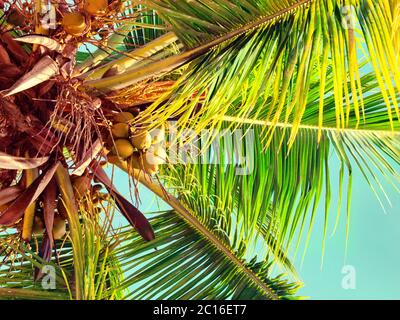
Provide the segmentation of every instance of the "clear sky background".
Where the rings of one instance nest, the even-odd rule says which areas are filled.
[[[324,256],[324,263],[321,268],[323,220],[324,214],[323,209],[319,211],[308,250],[303,264],[301,260],[302,254],[298,255],[294,262],[300,276],[304,283],[304,287],[297,293],[302,296],[306,296],[312,299],[400,299],[400,194],[387,184],[383,184],[392,202],[392,207],[386,204],[386,215],[376,197],[358,170],[355,170],[353,192],[350,236],[348,245],[347,258],[345,254],[346,224],[346,218],[343,214],[337,231],[334,236],[330,236],[336,217],[336,206],[332,205],[332,210],[329,233],[326,243],[326,252]],[[140,188],[141,202],[140,209],[144,212],[158,211],[161,205],[163,209],[167,208],[146,189]],[[341,282],[345,276],[342,272],[343,266],[351,266],[355,271],[355,289],[344,289]],[[128,178],[122,173],[116,172],[115,177],[116,187],[129,198],[129,189]],[[338,190],[337,180],[338,168],[336,161],[332,158],[331,170],[332,180],[332,191]],[[332,204],[337,202],[337,194],[332,193]]]
[[[303,264],[298,260],[295,264],[306,286],[299,293],[309,296],[313,299],[400,299],[400,194],[388,184],[383,184],[393,206],[385,205],[386,215],[374,194],[358,170],[355,170],[354,184],[353,189],[350,235],[349,239],[347,256],[345,256],[346,220],[342,219],[340,226],[335,236],[328,238],[323,268],[321,270],[321,239],[323,220],[323,211],[319,215],[310,246]],[[345,290],[342,286],[342,279],[346,275],[342,273],[342,267],[349,265],[355,269],[355,290]],[[333,203],[337,200],[337,195],[332,198]],[[334,162],[331,167],[335,170]]]

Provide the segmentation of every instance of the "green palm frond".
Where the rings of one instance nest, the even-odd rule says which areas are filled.
[[[314,86],[308,101],[308,111],[294,138],[289,130],[292,121],[277,123],[273,136],[266,136],[265,129],[269,123],[257,119],[257,110],[253,110],[252,118],[240,118],[236,115],[239,109],[233,105],[228,114],[233,116],[223,116],[224,124],[218,129],[242,129],[233,141],[230,131],[221,142],[220,149],[210,149],[199,157],[210,156],[205,164],[174,164],[167,167],[163,172],[162,178],[169,190],[178,197],[179,205],[159,190],[155,193],[176,208],[188,208],[184,215],[185,221],[205,235],[210,233],[215,242],[221,243],[244,256],[250,255],[257,243],[263,243],[263,250],[257,249],[267,256],[272,256],[289,272],[294,270],[287,257],[291,243],[297,248],[305,233],[307,247],[319,206],[325,207],[324,240],[327,234],[330,213],[331,185],[332,179],[330,169],[332,150],[342,164],[339,174],[339,190],[333,191],[339,193],[337,222],[340,218],[343,199],[347,201],[347,233],[349,232],[351,189],[354,165],[360,170],[376,194],[386,196],[381,181],[386,178],[398,190],[399,177],[397,168],[399,164],[400,145],[397,133],[392,131],[391,124],[387,117],[383,94],[376,91],[376,81],[373,74],[367,74],[360,79],[366,93],[364,113],[369,117],[358,129],[346,129],[338,131],[335,126],[336,119],[334,98],[331,94],[325,97],[327,126],[318,127],[318,108],[312,108],[318,98],[318,87]],[[210,139],[206,137],[204,146],[197,140],[193,150],[205,150]],[[242,171],[238,164],[248,165],[249,172]],[[240,163],[241,151],[249,163]],[[270,138],[269,145],[266,149],[264,140]],[[255,130],[253,135],[245,134],[251,129]],[[220,164],[212,164],[217,156]],[[145,178],[144,185],[149,185]],[[333,84],[327,80],[328,86]],[[325,203],[321,202],[325,195]],[[347,192],[345,199],[343,193]],[[248,249],[241,252],[242,248]]]
[[[30,245],[20,244],[18,233],[13,234],[5,233],[0,238],[0,299],[67,299],[91,300],[120,299],[126,294],[123,289],[118,288],[123,278],[119,263],[113,250],[118,245],[108,219],[101,221],[94,219],[88,215],[90,211],[80,208],[82,233],[74,235],[79,239],[80,247],[76,246],[71,238],[56,242],[56,249],[49,262],[39,256],[40,244],[44,241],[42,236],[35,238]],[[51,279],[33,276],[40,270],[50,270],[50,267],[55,273],[55,287],[43,287],[43,282]],[[46,271],[42,276],[46,277]],[[82,253],[83,259],[79,253]]]
[[[245,251],[243,247],[234,252],[228,249],[228,242],[221,241],[221,246],[225,246],[230,255],[221,255],[221,251],[203,234],[172,212],[153,213],[151,221],[158,235],[157,239],[151,242],[144,243],[140,236],[127,227],[115,229],[110,233],[106,223],[102,229],[105,233],[100,238],[106,237],[111,245],[100,248],[97,237],[93,238],[99,232],[93,233],[93,222],[86,219],[82,222],[85,232],[82,240],[86,259],[83,277],[82,299],[127,299],[265,299],[294,299],[299,283],[289,281],[285,275],[273,273],[269,256],[262,259],[255,254],[251,259],[244,257]],[[24,246],[18,248],[10,245],[10,234],[3,238],[8,243],[1,246],[13,255],[4,254],[4,264],[0,271],[0,280],[1,286],[0,299],[10,299],[14,298],[27,299],[64,299],[75,298],[72,287],[76,283],[73,279],[74,265],[73,248],[68,240],[59,248],[57,261],[45,262],[35,253]],[[57,270],[57,290],[49,291],[43,289],[40,281],[34,282],[31,278],[35,268],[41,268],[48,265]],[[237,264],[232,262],[232,257],[239,261],[241,268]],[[260,283],[264,284],[262,288],[258,287]],[[250,271],[253,277],[249,277]]]
[[[255,255],[249,262],[243,262],[243,266],[251,270],[258,279],[263,282],[268,291],[261,288],[228,257],[223,255],[205,236],[172,212],[163,212],[155,215],[151,221],[158,235],[157,239],[149,243],[144,243],[134,234],[128,231],[116,256],[120,261],[126,277],[123,287],[128,288],[134,286],[126,298],[137,299],[241,299],[291,299],[298,288],[298,284],[289,282],[283,275],[274,276],[270,274],[271,265],[266,259],[260,261]],[[241,248],[231,254],[242,257],[245,250]]]
[[[71,277],[72,267],[72,254],[69,248],[65,248],[60,252],[59,259],[59,264],[67,267],[62,270],[54,261],[50,262],[43,260],[38,254],[38,242],[33,242],[33,247],[32,249],[25,245],[21,245],[18,240],[18,234],[3,234],[0,238],[0,257],[1,261],[0,268],[0,299],[53,299],[60,300],[69,299],[70,293],[65,281],[65,277]],[[35,270],[44,270],[43,267],[50,268],[56,271],[54,280],[56,288],[55,290],[45,290],[40,281],[34,281]]]
[[[181,40],[187,48],[195,48],[202,44],[208,43],[220,38],[229,39],[266,24],[271,21],[278,20],[287,14],[299,9],[310,4],[313,0],[266,1],[235,1],[201,2],[192,3],[172,1],[159,1],[149,1],[149,6],[155,8],[161,17],[170,24]]]
[[[386,196],[381,180],[388,180],[395,189],[399,190],[400,178],[398,174],[400,143],[398,136],[384,131],[349,131],[323,130],[319,138],[318,128],[301,128],[290,146],[291,133],[283,128],[277,128],[267,149],[262,140],[264,133],[262,123],[243,124],[233,138],[230,130],[217,142],[221,145],[213,145],[192,164],[176,164],[168,166],[163,175],[168,187],[173,189],[179,199],[203,225],[207,226],[222,239],[232,239],[231,245],[235,250],[243,245],[250,250],[254,247],[254,238],[261,234],[266,253],[275,254],[275,260],[285,259],[291,243],[297,247],[305,233],[308,244],[315,219],[317,210],[322,205],[325,209],[324,240],[327,233],[330,210],[331,188],[332,179],[330,167],[332,163],[331,156],[333,151],[342,165],[338,174],[339,190],[334,190],[339,196],[337,222],[340,217],[343,199],[347,201],[347,232],[349,232],[351,189],[354,166],[359,169],[379,199]],[[280,261],[289,271],[291,266]],[[199,142],[195,148],[204,149]],[[344,190],[347,190],[347,196],[343,197]],[[223,129],[230,128],[228,123]]]
[[[129,173],[172,207],[171,211],[149,214],[158,238],[147,243],[129,228],[114,228],[109,219],[114,203],[109,199],[109,208],[95,208],[90,198],[77,207],[68,169],[60,166],[56,175],[60,196],[59,202],[65,207],[70,231],[65,243],[57,243],[57,255],[49,262],[40,257],[39,245],[44,239],[39,236],[28,244],[22,244],[18,234],[0,234],[0,300],[15,297],[27,299],[294,299],[300,285],[290,256],[305,238],[306,251],[319,207],[324,209],[324,221],[322,251],[329,226],[332,192],[339,193],[335,230],[345,210],[348,237],[350,227],[351,197],[354,170],[359,170],[383,206],[386,197],[383,180],[387,181],[399,192],[400,138],[400,37],[400,5],[398,0],[240,0],[198,1],[153,0],[144,2],[136,1],[115,19],[114,33],[101,40],[87,38],[87,52],[79,51],[73,76],[91,98],[101,97],[107,117],[100,127],[107,127],[118,109],[132,107],[136,87],[154,84],[155,89],[169,83],[154,99],[142,99],[140,114],[132,124],[150,129],[175,121],[179,139],[189,127],[195,137],[207,131],[206,140],[187,139],[184,148],[193,146],[194,155],[178,155],[178,161],[164,166],[157,180],[129,167],[127,161],[107,159]],[[39,281],[32,280],[32,275],[45,265],[56,269],[57,290],[50,292],[43,289]],[[339,161],[338,190],[332,190],[331,161]],[[218,133],[228,132],[219,142]],[[240,130],[230,136],[233,129]],[[183,164],[179,160],[190,160]]]
[[[398,58],[395,46],[391,40],[394,11],[389,0],[380,1],[364,0],[254,1],[240,1],[196,2],[152,1],[148,4],[153,5],[161,17],[169,23],[179,38],[186,46],[187,50],[180,55],[151,63],[142,68],[135,69],[121,76],[112,77],[89,84],[101,89],[110,89],[115,85],[118,89],[164,71],[169,71],[197,58],[181,79],[172,95],[163,97],[161,102],[167,99],[168,103],[156,104],[147,110],[147,116],[158,122],[179,117],[180,125],[194,127],[198,133],[203,128],[216,127],[220,124],[221,117],[235,104],[241,117],[247,117],[255,108],[268,111],[260,120],[272,123],[267,131],[272,135],[275,125],[282,119],[292,119],[292,138],[296,135],[298,128],[307,114],[307,100],[312,91],[319,95],[318,114],[318,127],[324,127],[326,106],[322,103],[326,94],[332,93],[334,99],[335,129],[358,128],[365,119],[365,95],[361,79],[364,73],[359,64],[364,61],[374,70],[374,76],[382,93],[387,110],[386,115],[392,129],[398,126],[399,117],[398,98],[400,80],[397,72]],[[352,19],[350,25],[342,25],[347,18]],[[200,100],[204,108],[197,109]]]
[[[141,5],[135,6],[128,6],[123,13],[123,18],[119,20],[115,27],[115,32],[107,39],[106,44],[94,44],[97,48],[93,53],[90,47],[85,48],[88,52],[79,53],[87,58],[85,59],[79,59],[80,63],[76,69],[76,73],[84,73],[84,79],[89,75],[88,80],[100,78],[109,70],[114,67],[118,69],[120,73],[131,67],[146,58],[148,58],[158,51],[164,49],[176,41],[177,37],[163,37],[167,31],[164,23],[159,17],[154,10],[147,9]],[[156,44],[150,44],[153,40],[157,39]],[[86,73],[96,68],[96,72]]]
[[[289,298],[289,296],[281,297],[270,285],[270,281],[259,274],[259,270],[252,264],[256,261],[259,266],[264,265],[266,270],[272,266],[272,256],[292,275],[296,276],[296,273],[284,250],[271,234],[271,230],[265,227],[265,222],[260,219],[258,225],[259,234],[253,233],[251,243],[246,241],[241,233],[242,229],[237,228],[243,221],[236,221],[234,226],[231,221],[237,217],[233,211],[230,216],[223,211],[221,207],[216,208],[213,195],[209,198],[194,192],[189,187],[187,193],[183,189],[176,192],[178,198],[168,192],[157,182],[149,178],[138,171],[132,171],[123,161],[117,160],[113,163],[133,176],[170,206],[178,219],[201,238],[213,252],[218,253],[222,260],[229,262],[229,270],[234,270],[244,281],[239,285],[244,287],[247,292],[249,282],[261,297],[269,299]],[[151,243],[143,244],[144,248],[153,248],[160,239],[158,235]],[[200,191],[201,187],[197,181],[193,179],[190,183],[193,188]],[[139,276],[129,281],[129,285],[141,281]],[[126,251],[130,246],[126,245],[121,249],[121,253]],[[160,235],[162,242],[165,230],[161,230]],[[167,296],[157,296],[157,298],[166,298]],[[173,186],[175,182],[171,182],[169,188]],[[293,288],[299,285],[295,281]],[[153,262],[148,262],[150,269]],[[148,298],[151,296],[143,296],[139,298]],[[151,257],[158,254],[155,251]],[[125,272],[134,267],[128,267]],[[136,250],[132,248],[132,255]],[[225,222],[224,215],[228,217]],[[174,240],[168,238],[168,242]],[[188,281],[182,278],[182,282]],[[229,294],[224,298],[230,298]],[[220,300],[224,296],[218,296]],[[172,292],[167,290],[166,294]],[[261,243],[261,247],[256,246]],[[195,276],[190,273],[190,277]],[[224,285],[229,285],[223,281]],[[193,201],[184,201],[189,199]]]

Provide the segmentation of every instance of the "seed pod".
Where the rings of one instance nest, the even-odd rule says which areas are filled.
[[[33,229],[33,231],[32,229],[33,234],[38,235],[43,234],[45,230],[45,226],[41,218],[36,216],[35,216],[34,220]]]
[[[152,138],[150,134],[147,130],[136,130],[134,133],[132,138],[131,139],[132,145],[136,148],[140,150],[146,150],[150,148],[152,143]]]
[[[62,25],[65,31],[71,35],[76,36],[82,36],[85,32],[87,28],[87,24],[85,16],[80,13],[76,12],[74,13],[68,13],[63,16]]]
[[[54,219],[53,228],[53,236],[55,240],[59,240],[63,238],[65,236],[66,232],[66,223],[65,219],[64,219],[58,215],[56,215]]]
[[[129,112],[120,112],[114,116],[114,121],[118,123],[127,123],[133,120],[134,118],[133,114]]]
[[[95,16],[103,16],[107,14],[108,10],[108,0],[85,0],[84,3],[84,10],[89,14]]]
[[[128,138],[129,136],[129,128],[128,124],[124,123],[116,123],[118,124],[114,124],[111,130],[114,137],[115,138]]]
[[[128,158],[129,157],[133,154],[134,150],[133,146],[132,145],[128,140],[124,139],[119,139],[115,141],[115,145],[113,149],[114,154],[115,154],[124,159]]]

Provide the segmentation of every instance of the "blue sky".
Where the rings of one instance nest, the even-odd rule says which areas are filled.
[[[321,270],[321,251],[323,212],[320,212],[308,252],[303,264],[296,260],[295,264],[305,284],[300,293],[309,296],[314,299],[400,299],[400,198],[399,193],[386,183],[384,186],[393,206],[385,205],[386,215],[376,197],[359,172],[355,170],[352,202],[351,225],[347,256],[345,254],[345,242],[346,234],[345,219],[343,219],[335,236],[328,238],[323,268]],[[355,269],[355,290],[346,290],[342,288],[342,280],[345,275],[342,272],[342,268],[348,265]],[[337,195],[333,197],[332,202],[336,201]]]

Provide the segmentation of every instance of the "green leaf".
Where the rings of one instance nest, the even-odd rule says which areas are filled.
[[[166,299],[170,300],[179,299],[183,300],[190,299],[281,299],[292,298],[299,285],[287,281],[281,276],[271,276],[270,271],[270,263],[255,260],[243,263],[269,288],[272,295],[267,294],[262,290],[241,270],[208,241],[204,234],[198,232],[173,212],[157,213],[151,222],[159,236],[151,243],[144,243],[134,234],[127,232],[118,251],[117,257],[121,262],[121,266],[127,277],[122,287],[127,288],[134,286],[126,298],[137,299]],[[241,255],[236,252],[232,254]]]
[[[398,72],[399,57],[391,39],[392,11],[388,0],[383,0],[376,4],[368,0],[353,0],[344,2],[332,0],[296,1],[241,1],[193,2],[160,1],[155,4],[160,15],[171,24],[178,37],[189,49],[178,56],[155,62],[118,82],[118,87],[122,89],[124,81],[141,81],[155,72],[168,71],[196,58],[179,82],[171,95],[162,97],[159,102],[148,108],[143,116],[156,123],[178,118],[181,127],[189,127],[199,133],[203,128],[217,128],[230,109],[235,107],[240,117],[249,118],[251,113],[257,113],[257,119],[272,123],[267,131],[272,135],[277,123],[290,121],[293,140],[309,111],[308,99],[311,95],[319,104],[312,107],[315,122],[321,128],[332,124],[331,112],[326,120],[325,96],[330,95],[333,100],[334,129],[341,130],[349,128],[357,129],[369,120],[364,110],[367,97],[362,79],[368,70],[373,70],[373,76],[382,94],[387,121],[393,131],[399,126],[399,98],[400,80]],[[353,24],[343,26],[343,20],[354,17]],[[347,13],[344,5],[353,6],[353,13]],[[200,101],[203,108],[197,108]]]

